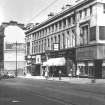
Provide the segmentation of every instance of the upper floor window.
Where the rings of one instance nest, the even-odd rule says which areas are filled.
[[[88,44],[88,25],[81,27],[80,30],[80,45],[84,45]]]
[[[63,19],[63,27],[66,27],[66,19]]]
[[[78,13],[80,13],[80,20],[82,17],[82,10]]]
[[[55,35],[54,39],[55,37],[55,44],[57,41],[57,37]]]
[[[90,6],[90,16],[92,13],[92,6]]]
[[[59,29],[61,29],[62,25],[60,20],[59,23]]]
[[[50,44],[49,43],[49,37],[48,40],[48,48]]]
[[[63,32],[62,37],[63,48],[65,48],[65,34]]]
[[[52,26],[52,32],[54,32],[54,23]]]
[[[70,17],[67,18],[68,22],[68,25],[70,25],[71,19]]]
[[[84,9],[85,15],[86,17],[87,15],[87,9]]]
[[[96,26],[92,27],[90,29],[90,41],[95,41],[96,39]]]
[[[56,32],[58,27],[56,22],[55,27]]]
[[[105,40],[105,26],[99,26],[99,36],[100,40]]]
[[[50,32],[50,26],[48,28],[49,30],[49,34]]]
[[[105,4],[103,4],[103,11],[105,14]]]
[[[75,13],[72,17],[73,18],[72,21],[73,19],[73,24],[75,24]]]

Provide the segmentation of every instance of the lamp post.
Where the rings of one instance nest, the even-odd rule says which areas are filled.
[[[16,42],[16,74],[15,74],[17,78],[17,40]]]

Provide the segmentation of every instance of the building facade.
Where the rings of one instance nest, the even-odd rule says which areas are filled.
[[[15,74],[17,71],[17,75],[23,75],[25,71],[25,64],[26,66],[25,57],[25,44],[23,43],[11,43],[5,42],[4,47],[4,72],[9,73]]]
[[[105,78],[105,28],[105,24],[104,20],[105,16],[105,1],[103,0],[82,0],[82,1],[73,6],[69,5],[65,5],[67,6],[59,13],[55,15],[50,17],[49,19],[42,23],[35,26],[31,29],[26,32],[26,53],[27,67],[30,71],[35,73],[42,76],[45,65],[49,70],[49,74],[51,71],[51,75],[53,73],[57,74],[59,69],[61,69],[64,76],[67,76],[71,72],[72,76],[76,76],[76,73],[78,69],[80,72],[80,76],[100,78]]]
[[[0,75],[4,74],[4,42],[5,32],[5,28],[9,26],[17,26],[22,29],[25,30],[27,29],[24,27],[24,24],[21,24],[15,21],[11,21],[9,22],[5,22],[0,25]]]
[[[0,75],[1,73],[4,69],[4,31],[3,33],[4,29],[1,25],[0,27]]]

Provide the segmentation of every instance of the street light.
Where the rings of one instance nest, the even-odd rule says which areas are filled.
[[[17,40],[16,42],[16,74],[15,74],[17,78]]]

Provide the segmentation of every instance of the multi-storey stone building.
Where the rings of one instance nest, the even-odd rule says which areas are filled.
[[[53,73],[57,74],[59,69],[63,70],[62,71],[62,74],[67,75],[71,72],[74,77],[76,74],[76,72],[79,68],[80,74],[80,76],[84,76],[89,77],[94,76],[97,78],[104,78],[105,76],[105,24],[105,20],[104,22],[105,16],[105,1],[103,0],[82,0],[82,2],[80,2],[73,6],[67,5],[66,4],[66,8],[62,10],[63,11],[51,17],[47,20],[37,25],[33,28],[27,31],[26,34],[26,50],[27,68],[33,71],[36,71],[34,75],[38,74],[42,74],[44,66],[48,66],[49,70],[49,73]]]

